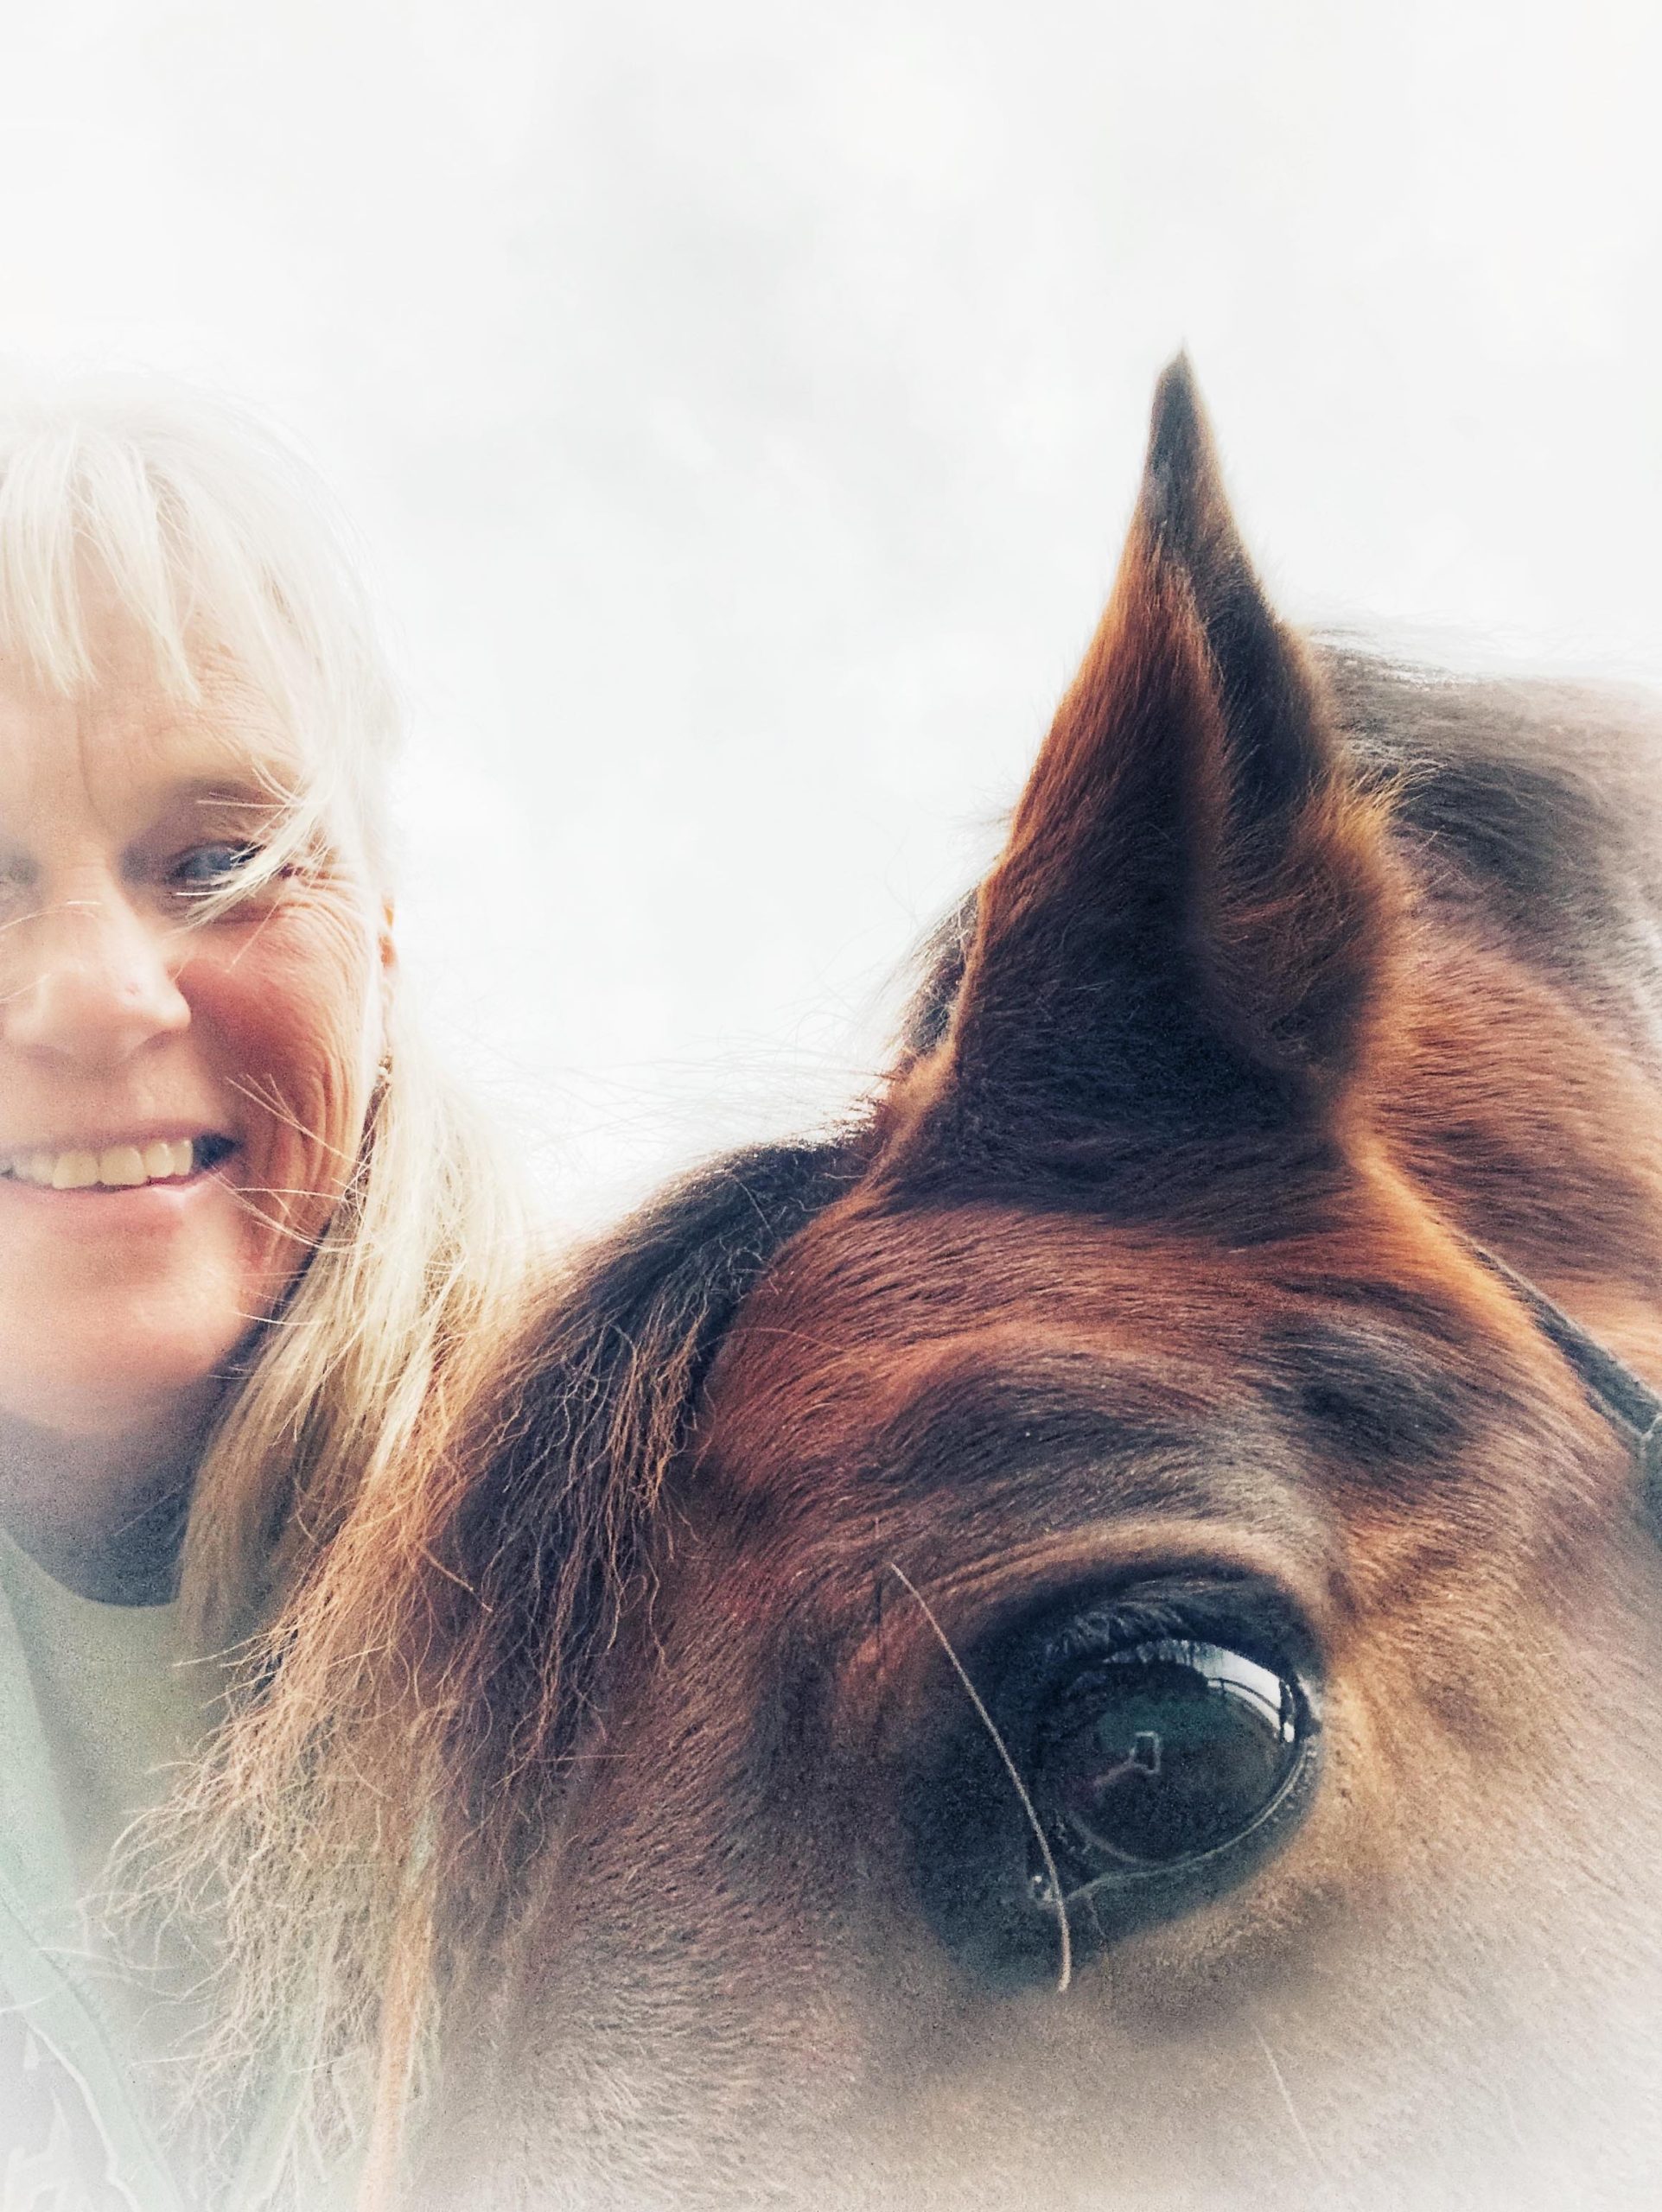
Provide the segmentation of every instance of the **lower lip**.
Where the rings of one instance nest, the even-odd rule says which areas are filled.
[[[64,1233],[92,1235],[165,1229],[183,1222],[227,1185],[218,1170],[198,1170],[188,1178],[126,1186],[91,1185],[61,1191],[11,1178],[0,1177],[0,1205],[15,1205],[40,1211]]]

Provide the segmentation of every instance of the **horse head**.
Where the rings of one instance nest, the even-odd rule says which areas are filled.
[[[1655,735],[1606,701],[1447,681],[1308,645],[1276,619],[1237,536],[1186,367],[1162,381],[1143,486],[1111,601],[1021,798],[1003,855],[945,945],[901,1060],[869,1116],[825,1141],[727,1161],[624,1230],[536,1321],[476,1430],[475,1474],[440,1542],[478,1604],[455,1630],[486,1726],[455,1741],[456,1801],[509,1876],[455,1986],[432,2190],[443,2203],[900,2208],[1638,2205],[1661,2172],[1662,1579],[1633,1446],[1551,1315],[1573,1312],[1627,1373],[1662,1370],[1652,817],[1642,796]]]

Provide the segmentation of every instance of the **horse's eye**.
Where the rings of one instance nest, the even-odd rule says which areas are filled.
[[[1177,1867],[1242,1840],[1276,1805],[1300,1770],[1309,1727],[1307,1703],[1298,1684],[1243,1653],[1206,1641],[1165,1636],[1105,1653],[1073,1679],[1041,1721],[1032,1779],[1035,1806],[1051,1838],[1063,1882],[1072,1888],[1122,1872]]]
[[[1247,1881],[1292,1837],[1315,1802],[1319,1784],[1324,1670],[1316,1641],[1279,1592],[1244,1576],[1170,1574],[1083,1602],[1063,1600],[969,1651],[965,1670],[990,1690],[984,1705],[967,1700],[950,1670],[938,1686],[937,1728],[908,1802],[912,1871],[936,1933],[965,1966],[1000,1986],[1028,1986],[1058,1974],[1061,1925],[1066,1923],[1073,1960],[1213,1903]]]

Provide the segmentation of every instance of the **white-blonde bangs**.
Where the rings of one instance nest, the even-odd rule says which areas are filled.
[[[394,692],[338,521],[319,483],[267,430],[216,400],[137,385],[88,385],[34,397],[0,384],[0,649],[41,686],[73,697],[98,682],[88,593],[111,594],[149,647],[160,683],[181,702],[199,699],[204,653],[226,655],[271,710],[306,775],[305,812],[334,814],[343,794],[368,849],[381,847],[382,774],[398,725]]]

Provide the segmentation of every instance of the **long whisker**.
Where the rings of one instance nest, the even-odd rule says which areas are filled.
[[[1273,2077],[1292,2126],[1316,2175],[1330,2191],[1332,2185],[1325,2166],[1318,2154],[1296,2106],[1279,2063],[1270,2045],[1258,2022],[1249,2012],[1248,2020]]]
[[[10,918],[0,925],[0,933],[58,914],[83,913],[97,916],[103,909],[103,901],[92,899],[66,899]]]
[[[920,1608],[999,1755],[1036,1840],[1057,1918],[1060,1957],[1056,1993],[1065,1993],[1071,1985],[1073,1960],[1071,1930],[1067,1904],[1054,1854],[1027,1788],[998,1728],[928,1603],[898,1564],[890,1560],[888,1567]]]
[[[308,1199],[321,1199],[333,1195],[316,1186],[302,1185],[259,1185],[239,1184],[232,1187],[238,1195],[274,1198],[294,1198]]]
[[[268,912],[258,918],[245,941],[232,953],[228,964],[233,968],[239,965],[250,950],[257,946],[258,941],[275,918],[274,912]]]

